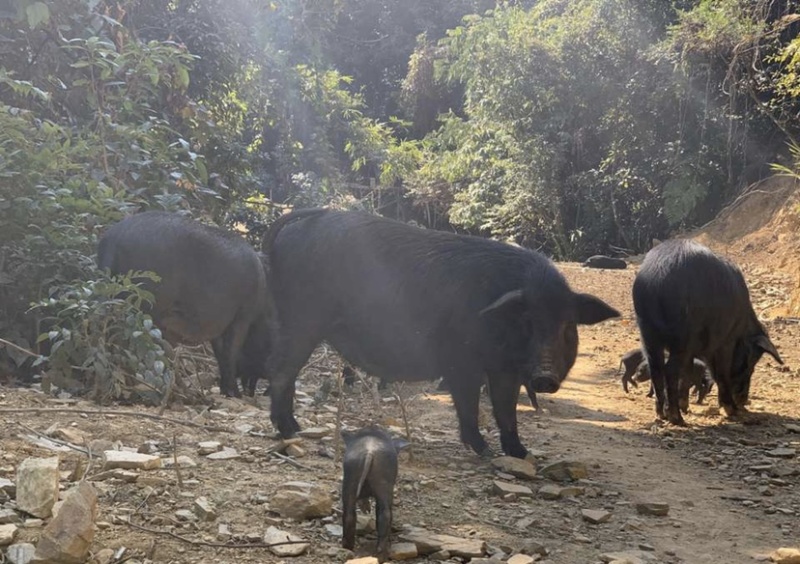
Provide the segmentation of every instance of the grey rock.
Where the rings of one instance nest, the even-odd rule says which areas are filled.
[[[539,471],[539,475],[545,478],[556,481],[573,481],[588,478],[588,470],[585,464],[580,461],[559,461],[546,466]]]
[[[0,509],[0,525],[5,524],[17,524],[21,523],[21,519],[19,515],[14,511],[10,509]]]
[[[500,496],[511,494],[521,497],[532,497],[533,493],[531,489],[525,486],[494,480],[493,483],[493,493]]]
[[[296,543],[273,546],[268,549],[278,557],[290,557],[299,556],[305,553],[308,549],[310,545],[306,542],[294,542]],[[264,536],[264,543],[269,544],[291,541],[303,541],[300,537],[280,530],[270,525]]]
[[[53,457],[44,459],[28,458],[18,466],[16,482],[17,486],[16,497],[17,506],[19,510],[39,518],[46,518],[51,516],[53,507],[58,499],[58,489],[59,475],[58,471],[59,457]]]
[[[331,433],[331,430],[326,427],[314,427],[302,430],[297,433],[299,437],[310,439],[319,439],[328,435]]]
[[[537,560],[533,557],[525,554],[517,554],[506,560],[507,564],[532,564]]]
[[[332,514],[333,501],[327,490],[315,484],[297,481],[282,484],[272,498],[270,502],[270,508],[284,517],[295,519],[306,519],[326,516]]]
[[[599,524],[604,523],[609,521],[611,517],[611,513],[605,510],[582,509],[581,512],[582,518],[586,521],[593,524]]]
[[[34,559],[35,547],[33,544],[25,543],[17,543],[19,544],[14,544],[8,547],[6,551],[6,559],[12,564],[28,564]]]
[[[103,452],[103,470],[109,470],[117,468],[129,470],[150,470],[160,468],[162,463],[159,456],[145,454],[133,452],[110,450]]]
[[[95,490],[88,482],[81,482],[65,500],[57,515],[44,529],[37,545],[33,562],[40,562],[64,564],[80,564],[86,561],[95,532],[95,522],[97,515],[97,496]]]
[[[205,456],[213,453],[222,450],[222,443],[215,441],[204,441],[197,444],[198,452],[201,456]]]
[[[0,491],[1,491],[10,497],[14,497],[16,494],[16,487],[15,483],[8,479],[4,478],[0,478]]]
[[[0,546],[6,546],[12,544],[16,536],[18,529],[17,525],[13,524],[5,524],[0,526]]]
[[[504,473],[509,474],[515,477],[528,480],[533,480],[536,476],[536,468],[532,463],[526,460],[508,456],[494,458],[491,462],[492,466]]]
[[[179,455],[177,458],[177,463],[180,468],[193,468],[197,467],[197,463],[190,457],[186,455]],[[176,458],[171,456],[162,458],[162,467],[167,468],[174,468],[176,459]]]
[[[767,456],[775,458],[781,458],[790,459],[796,457],[796,450],[792,448],[777,448],[766,452]]]
[[[197,516],[190,510],[186,509],[182,509],[175,512],[175,516],[179,521],[186,522],[193,522],[198,520]]]
[[[670,507],[667,503],[657,502],[643,502],[635,504],[638,513],[643,515],[660,516],[664,516],[668,515]]]
[[[217,519],[218,515],[214,506],[206,497],[199,497],[194,502],[192,509],[196,515],[200,518],[201,521],[213,521]]]
[[[448,535],[436,534],[421,528],[409,527],[400,533],[399,537],[402,541],[414,543],[420,555],[425,555],[441,551],[447,551],[451,557],[477,558],[486,554],[487,546],[485,542],[477,539],[465,539]]]
[[[389,559],[395,561],[400,561],[415,558],[418,556],[418,551],[416,545],[410,542],[403,542],[391,544],[389,551]]]
[[[237,459],[241,456],[236,449],[227,447],[226,447],[221,450],[214,452],[206,456],[206,459],[211,460],[220,460],[220,461]]]
[[[533,555],[539,554],[537,555],[546,556],[548,553],[548,551],[544,544],[537,541],[528,539],[524,541],[519,550],[524,554]]]

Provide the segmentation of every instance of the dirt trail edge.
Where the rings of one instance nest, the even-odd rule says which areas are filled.
[[[591,358],[583,357],[578,360],[565,386],[548,406],[551,410],[550,419],[557,435],[553,440],[565,456],[571,456],[590,464],[591,478],[601,483],[602,487],[620,492],[611,510],[616,530],[641,530],[643,544],[651,544],[657,554],[673,555],[688,563],[747,562],[761,557],[790,541],[777,526],[782,519],[772,519],[740,506],[742,498],[757,497],[741,490],[741,485],[720,475],[701,463],[687,459],[684,440],[679,430],[666,431],[653,420],[653,430],[632,423],[625,413],[618,413],[619,401],[612,391],[610,399],[603,399],[611,387],[618,384],[616,378],[600,372]],[[649,501],[669,503],[668,517],[637,516],[635,503]],[[603,540],[599,546],[603,551],[636,549],[633,539],[620,537],[621,542]],[[651,401],[644,397],[646,386],[637,399],[647,411],[652,409]],[[562,557],[554,556],[557,562],[571,562],[568,548]]]

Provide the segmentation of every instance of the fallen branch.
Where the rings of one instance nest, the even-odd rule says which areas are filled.
[[[305,544],[309,542],[304,540],[296,541],[285,541],[273,543],[252,543],[242,544],[220,543],[193,540],[169,531],[154,529],[133,523],[130,519],[122,521],[133,528],[153,534],[170,537],[185,543],[197,546],[202,546],[216,548],[245,549],[262,548],[269,548],[277,546],[293,544]]]
[[[147,413],[119,410],[94,410],[62,408],[0,408],[0,414],[29,413],[70,413],[75,414],[98,415],[128,416],[168,422],[214,432],[234,433],[231,429],[222,426],[206,425]]]
[[[0,338],[0,343],[15,349],[27,355],[35,358],[39,358],[42,356],[17,345],[11,342],[4,339]]]
[[[394,395],[398,402],[405,427],[406,439],[408,442],[409,461],[414,462],[414,455],[412,445],[412,438],[405,400],[405,398],[399,393],[395,393]],[[403,386],[401,391],[405,391],[405,386]]]
[[[308,470],[314,470],[310,467],[300,463],[288,456],[282,454],[276,451],[271,451],[270,455],[274,456],[298,468]]]
[[[74,444],[47,436],[47,435],[29,427],[20,422],[17,422],[17,426],[18,425],[27,431],[41,438],[51,442],[55,444],[61,445],[86,455],[88,456],[89,452],[85,449]]]

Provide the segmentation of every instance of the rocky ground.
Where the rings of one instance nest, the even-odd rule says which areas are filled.
[[[524,399],[518,406],[521,438],[536,457],[536,470],[482,461],[459,443],[455,416],[447,395],[435,392],[435,384],[400,385],[378,397],[369,378],[339,397],[330,374],[338,374],[338,359],[321,350],[300,379],[298,409],[305,436],[289,446],[273,439],[266,398],[257,404],[211,396],[215,405],[174,407],[161,414],[178,422],[114,414],[79,413],[99,407],[79,400],[52,398],[34,390],[0,388],[0,544],[36,543],[53,519],[22,513],[20,496],[26,459],[59,456],[58,467],[43,468],[45,498],[57,482],[63,499],[84,475],[97,494],[96,532],[90,548],[95,562],[161,563],[338,562],[371,554],[375,538],[364,518],[355,555],[340,549],[339,485],[342,466],[334,462],[337,417],[348,428],[379,421],[398,435],[405,433],[400,397],[406,408],[413,446],[401,455],[395,514],[397,556],[417,563],[431,560],[575,563],[616,562],[681,563],[750,562],[765,560],[780,547],[800,548],[800,391],[798,327],[791,319],[767,323],[786,365],[763,358],[754,377],[751,409],[762,416],[747,425],[727,421],[716,408],[716,388],[703,406],[692,405],[685,430],[657,423],[646,385],[624,394],[617,373],[621,354],[638,344],[629,291],[635,271],[595,271],[568,264],[559,266],[576,289],[597,294],[625,313],[623,319],[581,329],[580,355],[564,387],[556,395],[539,397],[544,412],[535,414]],[[788,281],[748,271],[757,311],[769,309]],[[483,397],[484,430],[499,449],[488,399]],[[288,539],[307,543],[266,548],[231,546],[270,543]],[[114,407],[142,414],[157,414],[157,409]],[[19,548],[7,552],[8,561],[19,562]]]

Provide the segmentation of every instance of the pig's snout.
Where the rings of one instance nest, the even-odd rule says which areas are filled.
[[[537,393],[554,393],[558,391],[560,387],[560,382],[550,377],[534,377],[531,383],[533,390]]]

